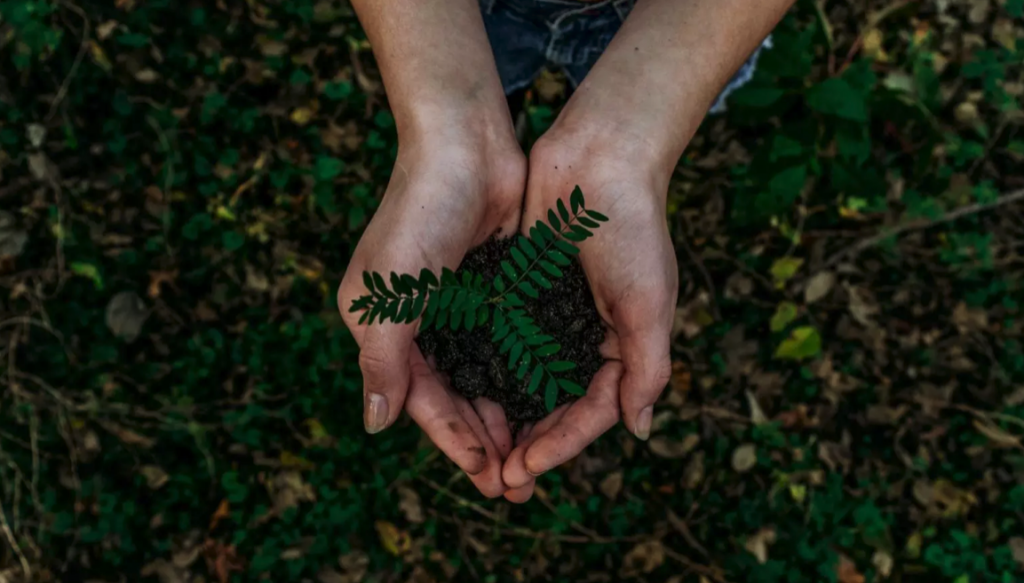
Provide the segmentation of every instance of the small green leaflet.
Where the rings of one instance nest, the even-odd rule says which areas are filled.
[[[558,385],[553,377],[548,377],[547,383],[545,389],[545,403],[546,409],[550,412],[554,410],[556,403],[558,392]]]

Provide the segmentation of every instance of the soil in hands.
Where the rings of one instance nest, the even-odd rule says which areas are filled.
[[[499,347],[491,342],[492,330],[489,320],[487,325],[469,331],[448,329],[423,331],[416,339],[425,356],[433,356],[436,369],[447,376],[453,389],[468,399],[486,397],[502,405],[510,424],[516,425],[541,419],[548,413],[544,405],[544,389],[542,385],[533,395],[527,393],[530,377],[529,373],[521,380],[516,378],[515,370],[508,370],[508,354],[499,354]],[[536,300],[520,295],[526,304],[525,309],[544,333],[549,335],[562,347],[554,359],[576,362],[577,368],[558,375],[586,388],[604,361],[598,349],[604,339],[605,330],[581,265],[574,259],[571,265],[563,267],[564,277],[552,279],[553,289],[540,291],[540,298]],[[500,262],[508,258],[513,239],[492,239],[468,253],[456,274],[460,276],[463,269],[482,276],[488,282],[501,272]],[[562,404],[579,398],[561,390],[556,404]]]

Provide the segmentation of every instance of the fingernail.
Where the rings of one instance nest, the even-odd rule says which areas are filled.
[[[536,478],[537,477],[541,476],[544,472],[535,473],[527,468],[527,470],[526,470],[529,475]]]
[[[635,430],[636,437],[645,441],[649,439],[653,415],[653,406],[649,406],[641,410],[636,419]]]
[[[377,393],[369,392],[366,396],[366,401],[364,409],[364,420],[365,430],[370,434],[375,434],[383,430],[386,426],[388,419],[388,405],[387,398],[383,395]]]

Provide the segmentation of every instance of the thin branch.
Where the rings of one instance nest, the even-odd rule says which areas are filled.
[[[83,33],[81,45],[75,59],[56,96],[52,103],[46,119],[50,120],[53,116],[57,108],[66,96],[70,83],[83,59],[89,43],[90,29],[89,19],[82,9],[75,5],[69,2],[61,2],[67,7],[78,14],[83,20]]]
[[[17,556],[25,576],[26,581],[32,581],[32,570],[27,559],[17,541],[14,534],[11,530],[5,515],[2,503],[0,503],[0,529],[2,529],[11,547]]]
[[[990,203],[977,203],[960,207],[936,219],[921,219],[908,222],[888,230],[883,231],[835,254],[822,264],[821,269],[826,269],[845,259],[853,259],[861,252],[880,243],[885,240],[913,230],[919,230],[954,221],[963,217],[994,209],[1009,204],[1024,200],[1024,188],[1002,196]]]
[[[718,295],[716,287],[700,256],[690,246],[688,240],[689,231],[693,229],[685,213],[678,213],[686,224],[687,228],[680,239],[684,248],[691,260],[697,267],[700,272],[711,295],[710,299],[712,311],[716,321],[721,321],[721,315],[718,308],[717,299]]]

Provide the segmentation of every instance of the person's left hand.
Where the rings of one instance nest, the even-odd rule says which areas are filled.
[[[505,497],[517,503],[529,499],[535,477],[572,458],[622,418],[627,428],[643,441],[649,437],[655,401],[670,380],[670,335],[678,289],[678,267],[665,216],[668,176],[650,163],[642,144],[624,145],[622,139],[607,147],[608,141],[582,136],[569,136],[552,128],[530,152],[526,201],[521,230],[525,231],[538,220],[543,220],[560,198],[567,200],[575,185],[581,186],[587,206],[611,218],[594,232],[594,236],[579,244],[581,260],[600,315],[609,329],[601,350],[607,361],[594,378],[585,396],[570,404],[563,405],[523,433],[503,466],[502,476],[506,486],[516,493]]]

